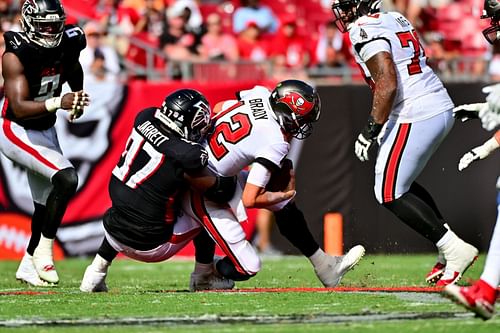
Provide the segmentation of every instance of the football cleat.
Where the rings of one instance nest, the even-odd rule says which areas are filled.
[[[436,285],[444,287],[449,284],[454,284],[461,278],[464,273],[474,262],[477,258],[478,254],[478,250],[473,246],[463,241],[455,235],[441,250],[446,260],[446,265],[445,270],[442,276],[439,280]]]
[[[213,272],[209,273],[196,273],[192,272],[190,279],[189,290],[192,292],[206,290],[228,290],[233,289],[235,284],[233,280],[222,277],[217,274]]]
[[[16,272],[16,279],[22,282],[24,282],[30,285],[40,287],[49,287],[54,285],[42,280],[41,280],[34,266],[32,256],[26,253],[23,257],[18,268]]]
[[[56,284],[60,281],[53,261],[53,244],[54,240],[45,238],[42,234],[38,247],[34,251],[33,256],[33,260],[34,266],[40,278],[45,281]]]
[[[432,269],[427,275],[425,279],[427,283],[431,284],[435,284],[443,276],[445,269],[445,264],[441,263],[442,262],[437,262]]]
[[[315,267],[314,270],[317,276],[322,283],[326,287],[336,287],[340,282],[344,275],[356,265],[361,259],[365,255],[365,250],[363,246],[359,245],[352,247],[348,253],[342,256],[328,256],[328,260],[326,264],[319,267]]]
[[[498,291],[482,280],[479,280],[470,287],[462,287],[452,284],[446,286],[443,290],[443,294],[458,304],[463,306],[476,314],[484,320],[490,319],[494,314],[494,306],[498,293]]]
[[[91,264],[86,269],[79,289],[83,292],[107,292],[108,290],[105,280],[108,272],[100,272],[95,269]]]

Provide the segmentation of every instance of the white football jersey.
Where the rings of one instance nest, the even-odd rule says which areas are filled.
[[[232,100],[224,102],[222,110],[214,116],[215,120],[214,131],[207,143],[207,149],[209,156],[208,168],[221,176],[231,176],[235,175],[258,159],[264,159],[279,167],[289,151],[290,145],[285,139],[279,125],[275,119],[269,100],[271,93],[266,87],[257,86],[250,90],[240,92],[240,101]]]
[[[390,117],[400,122],[412,122],[426,119],[443,112],[450,111],[454,106],[443,84],[433,71],[426,63],[426,56],[417,34],[410,22],[402,14],[395,12],[384,12],[360,17],[350,26],[349,35],[353,45],[355,59],[362,69],[363,73],[369,82],[371,76],[365,62],[379,52],[386,51],[391,53],[397,70],[398,88],[392,111]]]

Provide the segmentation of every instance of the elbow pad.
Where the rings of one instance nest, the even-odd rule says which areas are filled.
[[[226,203],[233,197],[236,188],[237,178],[236,176],[228,177],[217,176],[215,184],[206,191],[204,195],[208,199],[219,204]]]

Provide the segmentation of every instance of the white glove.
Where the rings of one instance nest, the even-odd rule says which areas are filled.
[[[482,92],[489,95],[485,98],[488,104],[491,111],[497,114],[500,114],[500,84],[496,84],[488,86],[487,86],[482,89]]]
[[[487,141],[482,145],[474,148],[470,151],[463,155],[459,162],[458,168],[460,172],[461,171],[468,167],[471,163],[478,160],[483,159],[490,155],[493,151],[497,149],[500,145],[497,140],[493,137]]]
[[[363,162],[368,161],[369,157],[368,156],[368,152],[370,147],[373,143],[375,141],[367,139],[362,135],[364,134],[359,134],[355,142],[355,153],[359,160]]]
[[[484,109],[485,110],[489,110],[488,103],[474,103],[472,104],[466,104],[458,106],[453,109],[453,114],[454,118],[459,119],[463,122],[467,121],[471,119],[477,119],[479,116],[479,112]]]
[[[489,108],[487,109],[481,109],[478,114],[478,115],[481,120],[482,126],[485,130],[490,131],[494,129],[499,125],[500,125],[500,113],[496,113],[494,112]]]

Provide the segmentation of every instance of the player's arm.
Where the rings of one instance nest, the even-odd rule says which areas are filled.
[[[379,135],[382,129],[383,125],[387,120],[391,112],[397,90],[397,76],[394,62],[390,51],[380,51],[372,55],[370,48],[389,47],[386,41],[380,40],[376,40],[364,46],[365,49],[361,55],[367,57],[366,64],[374,83],[372,107],[367,123],[355,142],[355,152],[358,158],[363,162],[368,160],[368,152],[370,147]]]
[[[54,112],[59,108],[70,110],[76,105],[85,105],[89,103],[81,96],[77,93],[69,93],[61,97],[50,98],[45,101],[34,101],[30,99],[29,85],[24,73],[24,67],[17,56],[10,52],[3,54],[2,62],[4,81],[5,94],[9,101],[9,104],[16,118],[20,119],[37,118],[43,116],[48,112]]]
[[[247,181],[243,191],[242,198],[243,203],[246,208],[266,208],[272,210],[279,210],[294,198],[296,193],[295,188],[295,178],[291,164],[287,167],[283,168],[275,167],[270,167],[270,163],[262,163],[257,161],[252,167],[249,173]],[[272,176],[282,179],[282,184],[277,185],[278,190],[269,191],[269,187]]]
[[[184,177],[185,181],[195,190],[204,194],[205,197],[210,200],[219,203],[226,203],[233,197],[237,181],[236,177],[230,177],[216,176],[212,174],[206,168],[195,172],[185,172]]]
[[[68,83],[72,91],[74,91],[74,92],[83,90],[84,79],[84,75],[82,67],[80,63],[76,62],[71,70],[71,71],[68,77]]]
[[[376,124],[383,125],[387,120],[391,112],[397,89],[397,76],[394,62],[390,53],[383,51],[376,54],[367,60],[366,63],[374,82],[373,100],[371,113],[370,114]]]
[[[493,137],[488,140],[480,146],[476,147],[472,149],[468,152],[460,159],[458,168],[460,172],[461,171],[468,167],[472,162],[488,157],[491,153],[500,148],[500,130],[498,130]]]

